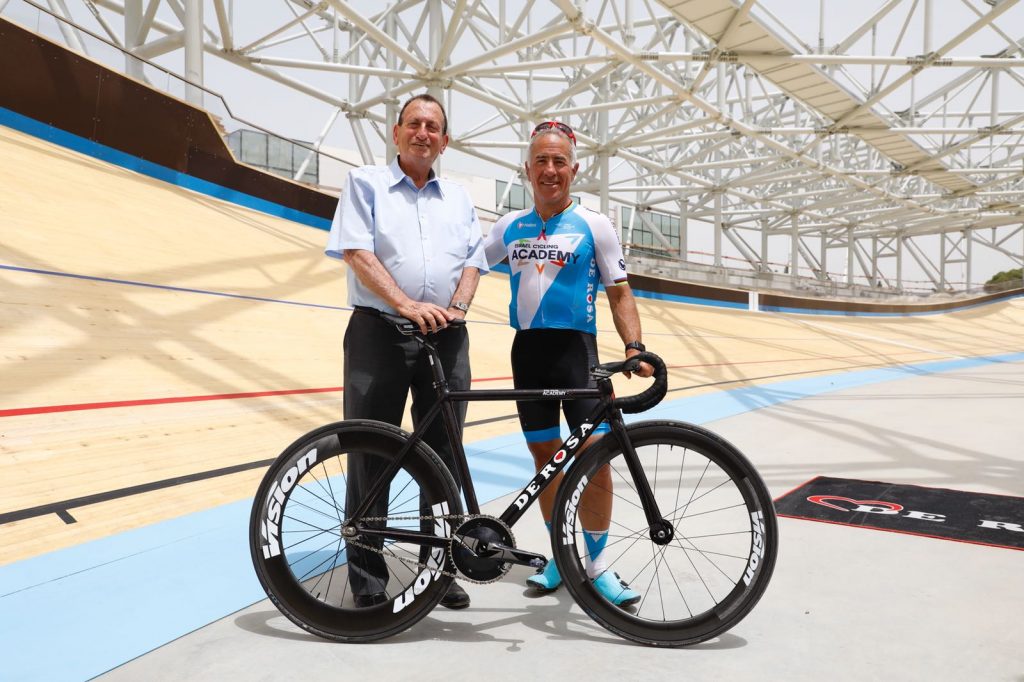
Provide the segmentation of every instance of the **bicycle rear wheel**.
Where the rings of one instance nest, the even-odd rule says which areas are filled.
[[[747,615],[764,593],[775,565],[778,538],[777,523],[772,501],[764,483],[747,459],[726,441],[704,429],[680,422],[648,421],[626,427],[663,516],[672,526],[672,538],[666,545],[654,542],[636,487],[616,438],[607,434],[568,469],[560,485],[553,516],[553,552],[563,580],[579,606],[606,629],[628,639],[655,646],[681,646],[701,642],[725,632]],[[588,523],[609,528],[603,555],[608,570],[637,594],[601,592],[586,572],[588,545],[582,524]],[[611,493],[611,513],[596,500]],[[632,605],[617,607],[612,600],[632,601]]]
[[[395,426],[367,420],[352,420],[328,425],[303,436],[285,450],[271,466],[257,492],[250,519],[250,550],[257,576],[272,602],[294,623],[318,636],[339,641],[369,641],[395,635],[424,617],[447,592],[453,571],[449,548],[425,545],[415,540],[394,541],[368,535],[345,539],[340,530],[347,523],[346,502],[351,511],[410,436]],[[436,537],[450,538],[452,522],[462,514],[461,498],[450,473],[434,452],[421,442],[408,455],[385,489],[386,501],[365,516],[376,519],[367,525],[421,531]],[[355,590],[363,594],[383,592],[382,602],[371,606],[356,607]],[[351,473],[357,465],[367,472],[359,486]]]

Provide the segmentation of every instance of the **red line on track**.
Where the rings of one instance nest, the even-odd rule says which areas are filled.
[[[5,417],[87,410],[219,400],[228,400],[261,397],[309,394],[342,391],[343,387],[334,387],[220,394],[88,403],[19,408],[0,410],[0,418]],[[766,364],[782,362],[807,361],[846,360],[861,357],[875,357],[872,353],[844,356],[828,356],[782,359],[679,365],[669,365],[668,369],[678,369],[756,364]],[[512,381],[511,376],[472,379],[472,383],[495,381]],[[915,354],[920,351],[905,351],[886,354],[891,356]]]
[[[339,392],[343,391],[343,386],[333,387],[234,393],[158,398],[43,406],[7,409],[0,410],[0,418],[5,417],[113,408],[220,400],[229,400],[262,397]],[[492,377],[490,378],[474,379],[473,382],[511,380],[513,377]]]
[[[319,393],[341,391],[343,387],[328,387],[322,388],[300,389],[204,395],[102,402],[45,406],[0,410],[0,417],[111,408],[178,403],[274,396]]]

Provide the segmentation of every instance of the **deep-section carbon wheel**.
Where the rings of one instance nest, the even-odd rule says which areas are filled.
[[[341,641],[368,641],[396,634],[424,617],[448,590],[453,569],[447,547],[425,545],[413,538],[396,541],[369,535],[346,536],[342,532],[355,505],[394,459],[409,434],[391,425],[363,420],[352,420],[323,427],[300,438],[282,453],[268,471],[256,495],[250,521],[250,548],[256,572],[271,601],[293,622],[318,636]],[[364,516],[376,518],[365,525],[423,532],[439,538],[450,538],[452,524],[462,513],[461,500],[452,477],[436,454],[421,443],[411,452],[389,482],[379,505]],[[377,604],[364,605],[373,599],[364,596],[356,607],[356,595],[384,594]]]
[[[777,551],[778,533],[774,507],[766,486],[747,459],[726,441],[704,429],[680,422],[648,421],[626,427],[666,524],[648,524],[634,481],[615,436],[607,434],[568,469],[560,486],[553,516],[552,549],[565,584],[581,608],[608,630],[631,640],[657,646],[682,646],[707,640],[726,631],[746,616],[763,594],[773,571]],[[590,547],[596,547],[603,526],[609,529],[602,557],[612,575],[603,580],[603,594],[587,574],[588,542],[583,533],[591,530]],[[611,508],[608,512],[608,490],[611,494]],[[632,603],[615,606],[614,600]]]

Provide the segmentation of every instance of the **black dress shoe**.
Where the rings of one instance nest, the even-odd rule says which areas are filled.
[[[366,608],[378,605],[387,601],[387,598],[384,592],[362,595],[354,595],[354,603],[357,608]]]
[[[467,608],[470,604],[470,598],[466,591],[457,583],[453,581],[450,586],[445,596],[441,599],[440,604],[447,608],[456,610]]]

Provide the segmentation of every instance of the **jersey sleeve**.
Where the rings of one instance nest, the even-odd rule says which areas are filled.
[[[595,247],[595,256],[602,284],[607,287],[627,281],[627,274],[623,252],[615,229],[608,218],[603,215],[598,214],[591,226]]]
[[[505,231],[510,221],[510,213],[500,218],[492,227],[484,239],[483,243],[486,260],[489,267],[493,267],[501,262],[506,258],[508,254],[504,238]]]

